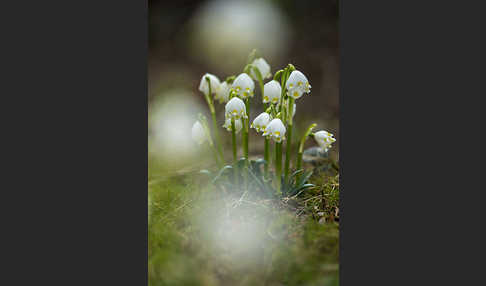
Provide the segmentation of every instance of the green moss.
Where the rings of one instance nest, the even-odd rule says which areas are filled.
[[[339,189],[338,176],[319,174],[312,177],[310,182],[317,186],[309,189],[303,196],[289,200],[262,200],[250,195],[234,197],[225,195],[221,190],[211,188],[200,175],[181,176],[162,180],[149,180],[149,218],[148,271],[149,285],[339,285],[339,228],[337,211],[339,203]]]

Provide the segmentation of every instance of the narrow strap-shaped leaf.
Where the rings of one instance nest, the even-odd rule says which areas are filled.
[[[212,181],[213,184],[221,177],[226,170],[234,168],[230,165],[227,165],[220,169],[220,170],[217,175]]]

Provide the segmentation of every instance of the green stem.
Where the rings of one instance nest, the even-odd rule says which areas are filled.
[[[214,134],[217,147],[216,148],[220,157],[221,161],[224,162],[224,158],[222,148],[221,138],[220,138],[218,130],[218,126],[215,112],[213,110],[211,113],[213,125]]]
[[[243,124],[244,122],[243,131],[243,149],[244,157],[248,160],[248,143],[249,123],[249,117],[250,119],[249,112],[250,109],[249,104],[249,99],[248,97],[245,101],[247,117],[246,119],[242,119]]]
[[[248,128],[248,121],[242,118],[243,130],[242,135],[242,139],[243,151],[245,159],[245,167],[247,168],[249,163],[248,154],[248,134],[249,132],[247,126]],[[245,169],[240,171],[242,171],[243,180],[243,184],[246,188],[248,184],[247,185],[248,179],[248,174],[246,170]]]
[[[292,130],[293,123],[292,114],[294,102],[294,98],[289,96],[287,113],[288,119],[287,133],[286,152],[285,162],[284,175],[285,181],[287,181],[289,174],[289,170],[291,155]]]
[[[303,150],[305,142],[308,136],[311,134],[312,130],[316,125],[315,123],[314,123],[310,125],[302,137],[300,141],[297,158],[296,169],[296,170],[300,170],[302,167],[302,162]],[[299,174],[297,174],[296,179],[297,181],[300,177],[300,175],[302,173],[299,173]]]
[[[217,164],[219,168],[222,168],[224,164],[221,161],[219,157],[219,155],[214,145],[215,144],[210,144],[209,146],[213,153]]]
[[[280,196],[281,192],[281,177],[282,157],[282,144],[281,142],[275,144],[275,151],[276,149],[275,155],[276,153],[275,159],[275,163],[276,185],[277,192]]]
[[[279,112],[282,112],[282,109],[284,101],[284,97],[286,93],[286,82],[289,76],[289,72],[288,68],[286,68],[283,73],[281,77],[281,96],[280,100],[281,102],[278,113]]]
[[[299,151],[297,157],[296,170],[300,170],[302,165],[302,159],[303,153]],[[300,174],[296,175],[299,177]]]
[[[284,169],[284,176],[285,182],[287,181],[289,174],[289,168],[291,156],[291,143],[292,129],[292,125],[290,122],[287,128],[287,136],[286,149],[286,153]]]
[[[219,135],[218,128],[218,126],[216,118],[216,114],[213,101],[211,96],[212,92],[211,84],[209,79],[210,78],[206,77],[206,82],[207,80],[209,90],[208,94],[204,94],[211,113],[213,124],[213,132],[214,134],[218,152],[222,162],[224,162],[224,158],[222,148],[222,144],[221,139]]]
[[[268,178],[268,167],[270,163],[269,160],[269,141],[268,137],[265,137],[264,154],[264,159],[266,162],[264,166],[264,178]]]
[[[264,88],[263,79],[262,81],[261,77],[259,77],[258,80],[261,92],[261,97],[263,102],[264,94]],[[266,103],[265,105],[265,110],[266,108]]]
[[[235,120],[233,117],[231,120],[232,144],[233,152],[233,156],[234,168],[233,166],[234,172],[234,178],[235,184],[239,185],[238,184],[238,179],[237,160],[237,152],[236,139],[235,124]]]

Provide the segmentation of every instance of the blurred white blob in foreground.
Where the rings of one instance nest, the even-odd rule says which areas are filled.
[[[248,54],[255,48],[268,60],[272,61],[285,54],[288,46],[289,26],[286,20],[278,8],[268,1],[255,1],[216,0],[207,2],[195,15],[192,24],[192,51],[193,55],[213,68],[218,68],[229,72],[240,69],[242,62],[246,62]]]
[[[175,90],[160,95],[149,107],[149,152],[160,159],[170,161],[171,164],[180,163],[189,158],[197,152],[194,143],[191,139],[191,129],[194,122],[197,118],[197,114],[203,110],[201,106],[196,102],[188,91],[184,90]]]
[[[268,243],[277,243],[281,237],[269,237],[268,224],[274,218],[268,210],[266,205],[261,202],[254,202],[247,198],[247,194],[252,192],[245,193],[238,196],[219,194],[217,200],[209,200],[198,205],[197,210],[192,218],[195,226],[202,231],[201,233],[205,238],[214,254],[223,257],[225,261],[234,266],[248,264],[258,263],[263,255],[262,249],[269,246]]]

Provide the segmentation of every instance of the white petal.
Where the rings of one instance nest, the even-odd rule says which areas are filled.
[[[239,120],[235,120],[235,128],[236,133],[240,132],[243,126],[242,123],[242,121],[238,119]],[[231,120],[232,119],[228,118],[225,120],[225,124],[222,126],[228,130],[226,131],[232,131],[231,128]]]
[[[192,139],[198,143],[198,144],[202,144],[207,138],[203,127],[199,121],[196,121],[193,126],[191,131]]]
[[[263,103],[267,103],[269,102],[277,104],[280,100],[281,94],[281,88],[280,83],[274,80],[272,80],[264,85],[264,92]]]
[[[263,79],[269,78],[271,75],[270,71],[270,67],[268,63],[262,58],[258,58],[253,61],[252,65],[256,67],[259,71]],[[252,76],[255,80],[259,80],[258,79],[256,75],[252,69],[251,72]]]
[[[252,79],[246,73],[242,73],[236,77],[232,85],[232,87],[236,92],[238,96],[242,98],[253,97],[254,93],[254,83]]]
[[[237,97],[234,97],[226,104],[225,109],[225,114],[226,118],[233,118],[238,119],[241,117],[246,117],[246,108],[245,104],[241,99]]]
[[[206,74],[202,76],[199,87],[199,90],[205,94],[208,94],[209,90],[209,87],[206,78],[207,77],[209,78],[211,86],[211,93],[216,93],[218,89],[219,91],[220,85],[220,81],[216,76],[212,74],[206,73]]]

